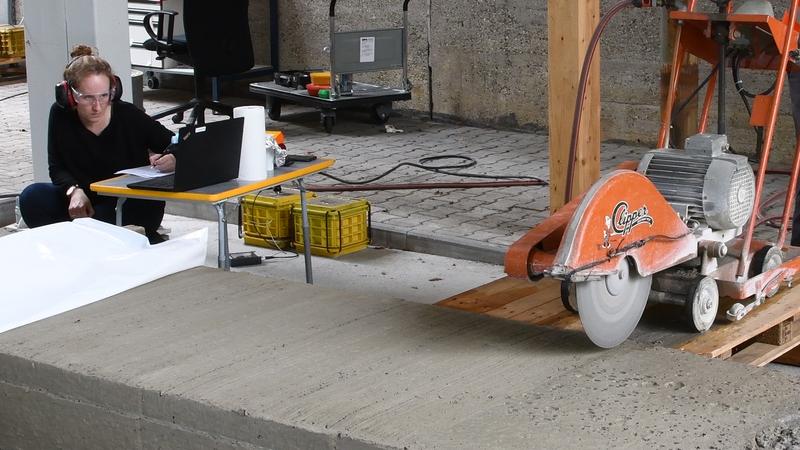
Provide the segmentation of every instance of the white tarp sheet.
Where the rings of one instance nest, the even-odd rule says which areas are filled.
[[[91,219],[78,219],[72,222],[64,222],[16,233],[0,238],[0,333],[5,331],[94,302],[168,275],[204,264],[206,257],[208,230],[205,228],[151,247],[146,237],[130,230]]]

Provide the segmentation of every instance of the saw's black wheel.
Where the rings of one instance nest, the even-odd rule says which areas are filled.
[[[323,127],[326,133],[331,133],[335,124],[335,117],[331,116],[323,116],[322,120]]]
[[[781,265],[783,263],[781,250],[775,246],[768,245],[757,251],[753,256],[750,266],[750,273],[751,277],[767,272]],[[772,297],[778,292],[779,286],[777,285],[765,293],[767,297]]]
[[[272,99],[269,103],[269,106],[267,111],[268,117],[272,120],[276,121],[280,120],[281,114],[281,110],[282,104],[280,100],[276,99]]]
[[[700,277],[695,280],[687,295],[684,307],[684,316],[687,324],[692,331],[699,332],[706,332],[713,324],[717,314],[719,305],[719,294],[717,285],[715,279],[708,277]]]
[[[388,120],[391,114],[392,110],[392,102],[385,102],[383,103],[379,103],[373,106],[372,111],[374,118],[378,124],[385,124]]]
[[[182,122],[184,118],[184,114],[183,112],[179,112],[172,116],[172,120],[174,124],[182,123]]]
[[[147,79],[146,83],[149,89],[158,89],[160,86],[160,81],[157,77],[153,76],[148,76]]]
[[[565,280],[561,282],[561,300],[564,307],[567,311],[574,313],[578,313],[577,306],[577,301],[575,295],[575,287],[573,283]]]

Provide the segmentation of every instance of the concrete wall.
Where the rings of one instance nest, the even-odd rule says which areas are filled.
[[[412,100],[395,107],[486,126],[531,130],[545,129],[547,125],[547,0],[411,0],[409,4],[409,76],[413,84]],[[629,9],[619,14],[610,24],[601,43],[602,138],[654,144],[659,126],[659,79],[665,35],[664,10],[655,8],[643,10]],[[280,69],[326,68],[329,64],[329,39],[328,0],[278,0],[280,36]],[[336,9],[337,30],[357,30],[400,26],[402,0],[339,0]],[[735,150],[750,153],[756,141],[740,99],[730,84],[728,91],[729,133]],[[250,13],[256,64],[269,64],[269,21],[267,0],[250,0]],[[784,93],[784,102],[775,141],[776,158],[785,160],[795,142],[788,102],[788,93]],[[396,86],[401,82],[400,71],[356,75],[356,80]],[[743,70],[744,81],[750,90],[761,90],[771,84],[770,77]],[[788,0],[774,1],[776,15],[782,16]],[[607,11],[617,0],[601,0],[601,11]],[[23,16],[22,0],[14,0],[19,19]],[[700,64],[700,80],[707,76],[710,67]],[[716,115],[712,113],[710,130],[716,129]],[[709,9],[709,1],[700,1],[700,8]],[[571,104],[575,99],[563,99]]]
[[[22,0],[0,0],[0,24],[18,24],[22,16],[21,10],[22,4]]]
[[[533,130],[547,127],[547,0],[412,0],[409,5],[410,77],[414,85],[412,100],[398,107],[483,125]],[[643,10],[626,9],[612,21],[602,40],[601,49],[603,139],[618,139],[652,144],[656,140],[659,123],[659,77],[665,33],[664,10],[655,8]],[[281,51],[280,66],[286,70],[328,66],[328,3],[324,0],[279,0]],[[399,25],[402,1],[391,3],[384,0],[339,0],[336,8],[338,29],[366,29]],[[755,141],[752,129],[747,126],[742,103],[731,85],[728,90],[729,111],[733,112],[729,132],[736,151],[751,151]],[[788,108],[784,108],[779,123],[781,131],[776,138],[779,152],[785,155],[794,142]],[[356,80],[376,81],[390,85],[399,85],[399,73],[356,75]],[[744,82],[756,81],[751,87],[754,91],[770,83],[745,70]],[[787,1],[774,1],[777,15],[782,16]],[[602,11],[608,10],[617,0],[602,0]],[[258,42],[267,33],[264,28],[253,32]],[[700,79],[704,78],[710,68],[701,64]],[[701,7],[708,8],[708,2],[701,2]]]

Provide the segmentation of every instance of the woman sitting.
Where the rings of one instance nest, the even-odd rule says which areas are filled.
[[[161,172],[174,171],[175,158],[172,154],[160,155],[170,142],[173,133],[130,103],[120,100],[121,87],[108,62],[96,55],[90,47],[81,44],[74,48],[71,54],[72,59],[64,70],[64,81],[57,86],[56,100],[50,111],[48,137],[48,164],[51,183],[35,183],[25,188],[19,198],[22,217],[30,228],[83,217],[90,217],[109,223],[115,223],[116,198],[99,196],[88,189],[91,183],[112,177],[119,170],[150,164]],[[134,199],[129,199],[124,204],[122,212],[122,224],[142,225],[151,244],[164,241],[157,232],[164,214],[164,202]]]

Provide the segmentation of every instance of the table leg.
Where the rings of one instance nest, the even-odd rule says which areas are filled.
[[[230,270],[230,261],[227,234],[227,224],[225,212],[225,201],[214,204],[218,217],[218,267],[228,271]]]
[[[117,200],[115,212],[115,221],[117,226],[122,226],[122,216],[123,206],[127,198],[123,197],[118,197]]]
[[[306,191],[301,178],[296,181],[300,192],[301,211],[303,235],[304,251],[304,257],[306,277],[306,282],[313,285],[312,262],[311,264],[309,223],[308,218],[306,197],[305,195]]]

